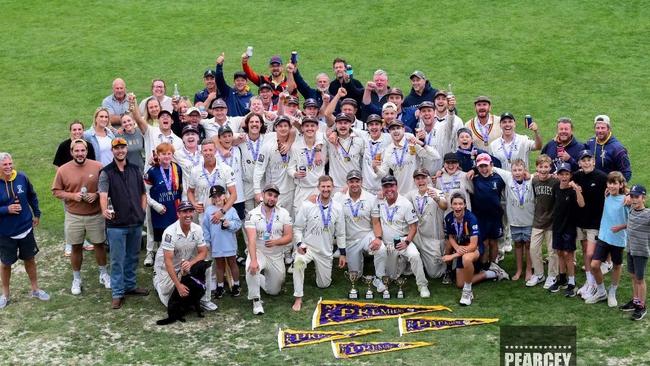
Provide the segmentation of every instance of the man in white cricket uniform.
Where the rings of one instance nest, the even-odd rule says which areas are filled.
[[[489,150],[490,154],[497,158],[501,161],[501,169],[507,171],[511,171],[511,162],[518,159],[524,161],[526,169],[528,169],[529,163],[529,155],[531,151],[540,150],[542,146],[542,138],[538,131],[538,127],[534,121],[527,127],[535,133],[535,140],[531,140],[528,136],[515,133],[515,127],[516,121],[514,116],[510,112],[505,112],[500,117],[499,123],[503,135],[490,143]]]
[[[318,165],[316,163],[316,148],[317,150],[316,134],[318,130],[319,123],[316,118],[308,117],[303,118],[301,127],[303,134],[302,138],[296,140],[292,145],[291,152],[291,156],[288,168],[288,174],[293,177],[296,184],[296,188],[293,202],[293,212],[297,212],[303,203],[309,196],[318,192],[317,186],[319,177],[325,175],[325,161]]]
[[[391,142],[390,135],[382,132],[382,119],[379,115],[373,114],[367,117],[366,125],[368,129],[368,133],[364,140],[365,144],[361,170],[363,177],[362,183],[364,190],[374,195],[376,195],[381,189],[380,177],[376,173],[374,168],[381,166],[382,161],[386,156],[385,151]]]
[[[435,149],[441,157],[450,152],[455,152],[457,146],[455,137],[458,130],[463,127],[463,121],[457,116],[449,112],[448,107],[447,94],[440,89],[435,95],[434,99],[435,103],[428,101],[424,101],[418,106],[419,114],[419,120],[416,130],[416,137],[421,140],[427,145]],[[441,159],[431,160],[431,164],[426,164],[423,166],[431,172],[437,171],[442,167],[442,163]]]
[[[471,204],[469,198],[473,188],[471,181],[467,179],[466,172],[463,172],[460,168],[457,153],[450,152],[450,153],[445,154],[443,167],[435,181],[437,190],[438,189],[444,193],[446,201],[449,203],[452,194],[456,192],[461,193],[467,202],[466,207],[467,211],[471,211]],[[445,215],[453,211],[448,203],[448,207],[443,214]]]
[[[226,126],[230,127],[234,133],[238,133],[240,130],[240,124],[241,118],[227,116],[228,109],[226,104],[221,98],[213,100],[208,110],[215,116],[210,119],[204,119],[199,122],[204,127],[206,135],[206,139],[212,139],[218,136],[219,129]]]
[[[295,225],[295,238],[296,246],[293,275],[294,295],[295,299],[292,309],[297,312],[301,309],[304,283],[304,275],[306,267],[310,262],[314,261],[316,276],[316,285],[320,288],[326,288],[331,284],[332,278],[333,243],[335,237],[339,252],[339,267],[343,268],[346,264],[346,229],[345,218],[341,205],[332,200],[333,180],[328,176],[321,176],[318,181],[319,196],[315,204],[308,201],[304,202],[296,216]]]
[[[351,125],[353,121],[353,117],[343,113],[336,116],[336,132],[337,136],[333,142],[328,139],[327,146],[329,162],[329,171],[334,183],[334,187],[335,191],[339,191],[346,186],[346,173],[354,169],[361,170],[361,163],[365,147],[364,138],[351,131]]]
[[[227,125],[220,128],[218,134],[218,140],[221,147],[217,147],[217,152],[216,156],[218,164],[222,165],[226,165],[231,168],[234,174],[234,178],[237,195],[237,198],[234,203],[233,206],[236,210],[240,219],[244,219],[245,215],[245,197],[243,179],[243,155],[241,147],[237,146],[233,146],[233,130]]]

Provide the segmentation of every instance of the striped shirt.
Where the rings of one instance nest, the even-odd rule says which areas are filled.
[[[633,256],[650,257],[650,209],[646,208],[642,210],[630,209],[627,228],[628,242],[628,253]]]

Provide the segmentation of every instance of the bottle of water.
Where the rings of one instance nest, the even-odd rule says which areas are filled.
[[[175,99],[179,99],[180,97],[179,89],[178,88],[178,84],[174,84],[174,89],[173,98]]]

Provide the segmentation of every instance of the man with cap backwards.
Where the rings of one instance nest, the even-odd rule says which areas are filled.
[[[409,192],[405,195],[415,208],[418,219],[418,229],[413,241],[419,251],[426,273],[432,278],[440,278],[445,272],[446,266],[441,259],[444,254],[444,228],[443,215],[448,206],[444,192],[434,187],[431,183],[429,170],[423,168],[419,168],[412,174],[417,188]]]
[[[394,176],[388,175],[381,179],[383,199],[378,200],[371,214],[373,218],[379,218],[382,233],[379,237],[387,248],[387,260],[386,264],[388,276],[394,279],[403,274],[406,264],[410,265],[410,270],[415,276],[418,289],[421,297],[426,298],[430,297],[427,281],[419,251],[412,242],[417,232],[418,226],[418,217],[412,203],[405,197],[398,193],[398,182]],[[404,263],[399,259],[405,260],[409,263]]]
[[[333,200],[342,206],[345,219],[345,226],[346,244],[345,251],[349,271],[357,271],[363,274],[363,259],[364,253],[373,256],[375,275],[373,283],[379,293],[385,291],[385,286],[381,280],[386,274],[386,248],[381,238],[382,231],[379,219],[370,215],[376,204],[376,196],[362,189],[362,173],[358,170],[352,170],[346,176],[348,189],[346,193],[338,192],[334,195]]]
[[[145,218],[145,209],[147,205],[147,197],[141,171],[138,166],[130,163],[126,158],[128,149],[126,140],[122,138],[116,138],[112,142],[113,161],[102,169],[99,176],[98,184],[99,200],[102,214],[106,220],[106,234],[110,248],[112,300],[112,309],[119,309],[123,304],[125,295],[148,295],[149,290],[136,287],[136,273],[142,233],[141,229]]]
[[[412,177],[415,170],[425,164],[430,164],[430,160],[440,159],[439,153],[430,146],[426,146],[424,142],[411,135],[408,138],[404,136],[404,125],[398,120],[394,120],[388,125],[389,131],[392,141],[383,153],[382,164],[374,168],[378,176],[384,177],[390,174],[394,176],[399,183],[399,193],[404,194],[416,188]]]
[[[194,212],[194,207],[189,201],[182,201],[178,207],[178,220],[172,224],[164,231],[162,244],[158,250],[154,267],[154,273],[153,284],[162,302],[166,307],[175,287],[181,297],[189,296],[189,289],[181,283],[180,278],[184,275],[188,275],[191,267],[195,264],[206,259],[209,250],[208,245],[205,241],[201,226],[193,222]],[[208,300],[201,299],[201,306],[204,310],[211,311],[217,310],[217,305]],[[206,269],[206,281],[210,275]],[[207,288],[207,284],[201,284]]]
[[[541,153],[549,156],[554,162],[554,166],[552,171],[555,171],[560,164],[564,163],[568,163],[573,171],[579,170],[578,162],[581,153],[584,148],[584,144],[578,141],[573,134],[573,124],[571,119],[567,117],[560,117],[557,122],[557,132],[555,137],[542,148]]]
[[[447,105],[447,94],[443,91],[437,91],[435,99],[435,103],[429,101],[425,101],[418,105],[419,115],[419,120],[416,130],[416,137],[436,150],[441,157],[450,152],[456,151],[457,144],[455,139],[456,133],[463,125],[462,120],[457,116],[448,112]],[[432,172],[439,170],[442,166],[442,161],[439,159],[432,161],[432,165],[425,167]]]
[[[237,212],[239,217],[243,220],[245,217],[245,199],[243,177],[243,154],[241,146],[233,146],[233,130],[227,125],[220,127],[218,134],[218,140],[220,147],[217,145],[217,164],[222,165],[226,165],[231,168],[234,175],[237,197],[233,205]]]
[[[264,187],[262,203],[249,212],[244,225],[246,235],[248,254],[246,261],[246,281],[248,289],[248,299],[253,301],[253,313],[257,315],[265,313],[260,297],[260,287],[269,295],[278,295],[285,279],[284,247],[292,243],[293,235],[291,217],[286,209],[276,206],[281,192],[276,184],[268,184]]]
[[[214,70],[210,69],[205,69],[203,76],[203,80],[205,87],[204,89],[196,93],[195,93],[193,101],[195,106],[204,105],[204,103],[210,102],[217,97],[218,90],[216,86],[215,75]]]
[[[610,118],[606,115],[597,115],[594,120],[595,136],[589,139],[585,144],[585,148],[591,151],[595,160],[595,167],[607,174],[613,171],[620,171],[629,183],[631,179],[632,173],[630,164],[630,160],[626,148],[617,139],[612,133],[611,129]]]
[[[378,115],[374,114],[367,117],[366,125],[368,130],[364,140],[365,147],[362,162],[362,170],[363,180],[362,185],[364,190],[375,195],[381,190],[381,178],[375,171],[375,167],[379,168],[383,160],[389,157],[384,153],[386,149],[391,143],[391,138],[389,134],[382,132],[382,118]]]
[[[94,246],[96,259],[99,269],[99,283],[109,289],[111,288],[110,276],[106,270],[106,253],[104,245],[106,241],[105,226],[105,221],[102,216],[98,198],[97,189],[99,174],[103,164],[96,161],[86,159],[87,151],[87,144],[84,140],[79,139],[71,141],[70,150],[74,159],[58,168],[52,186],[52,193],[65,203],[65,230],[66,242],[72,245],[71,263],[73,272],[73,278],[71,290],[73,295],[79,295],[81,291],[81,268],[83,257],[83,244],[86,236]]]
[[[403,107],[406,108],[412,106],[417,106],[426,101],[430,102],[433,101],[438,90],[431,86],[430,82],[422,71],[416,70],[409,76],[412,88],[408,96],[406,96],[403,103]]]
[[[333,184],[331,177],[325,175],[318,178],[318,186],[319,194],[315,204],[309,201],[304,202],[296,215],[295,224],[294,240],[296,244],[293,275],[294,295],[295,299],[292,309],[297,312],[301,309],[304,283],[304,274],[307,265],[313,261],[315,266],[316,284],[319,288],[327,288],[331,283],[334,238],[340,254],[338,261],[339,269],[346,266],[346,224],[342,206],[332,200]]]
[[[203,157],[200,150],[199,139],[199,133],[198,129],[191,125],[187,125],[183,128],[182,133],[183,147],[174,152],[174,160],[178,163],[182,170],[183,174],[183,182],[189,183],[192,169],[203,164]],[[183,184],[183,200],[187,200],[187,194],[188,184]]]
[[[235,72],[233,77],[234,87],[230,87],[225,80],[223,70],[224,54],[223,52],[216,58],[216,84],[220,97],[226,102],[229,116],[245,116],[249,111],[250,98],[253,96],[248,85],[247,86],[248,79],[246,73],[242,71]]]
[[[466,122],[465,125],[472,133],[472,137],[476,145],[486,150],[488,150],[490,143],[502,135],[501,129],[499,123],[499,117],[490,113],[491,111],[491,100],[486,96],[478,96],[474,102],[476,115]]]
[[[472,133],[468,128],[464,127],[458,130],[456,134],[458,147],[457,145],[456,154],[459,164],[461,170],[467,172],[476,166],[476,159],[479,154],[487,154],[488,152],[479,147],[476,146],[472,138]],[[501,162],[497,159],[493,157],[492,162],[495,167],[501,167]]]
[[[238,133],[240,129],[240,117],[229,117],[227,104],[220,98],[214,100],[209,107],[209,111],[214,117],[210,119],[204,119],[199,123],[205,128],[206,134],[206,138],[211,139],[217,137],[220,127],[228,126],[232,129],[233,133]]]
[[[262,198],[261,182],[272,183],[279,187],[282,193],[279,197],[277,204],[284,208],[293,216],[293,202],[295,187],[294,179],[288,172],[288,168],[291,155],[291,144],[290,133],[291,129],[290,120],[285,116],[280,116],[275,120],[274,127],[276,134],[276,139],[266,139],[260,151],[254,171],[253,180],[254,190],[256,197],[256,202],[260,202]]]
[[[354,169],[361,170],[361,162],[365,148],[364,139],[352,131],[351,126],[354,118],[341,112],[336,118],[336,135],[334,138],[330,137],[327,143],[327,149],[329,164],[329,171],[334,183],[334,188],[336,192],[346,186],[346,173]]]
[[[302,119],[302,138],[295,141],[291,148],[290,159],[287,169],[287,173],[293,178],[296,186],[293,202],[293,212],[297,212],[300,207],[309,196],[317,192],[318,181],[319,177],[325,175],[325,166],[326,160],[321,164],[316,164],[316,150],[319,145],[316,141],[316,134],[318,130],[318,120],[311,117],[306,117]]]
[[[535,140],[531,140],[528,136],[515,133],[516,119],[510,112],[504,112],[500,117],[499,123],[501,128],[502,135],[490,143],[489,150],[493,156],[500,160],[502,169],[510,171],[510,163],[517,159],[521,159],[526,165],[526,169],[528,169],[530,151],[540,150],[542,146],[542,139],[539,133],[537,124],[533,121],[528,128],[534,132]]]
[[[241,56],[242,68],[250,81],[261,88],[261,84],[269,84],[273,92],[273,99],[277,101],[279,94],[288,89],[289,86],[285,75],[283,71],[283,63],[281,58],[277,55],[271,57],[268,64],[269,66],[270,75],[258,75],[250,66],[248,62],[249,61],[249,57],[245,51]],[[292,90],[290,91],[293,96],[297,96],[297,90]]]

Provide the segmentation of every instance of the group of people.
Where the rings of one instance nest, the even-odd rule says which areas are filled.
[[[100,284],[112,290],[112,308],[121,308],[127,295],[147,295],[150,290],[136,286],[135,276],[143,226],[147,235],[144,266],[153,266],[153,287],[165,306],[174,290],[187,296],[187,288],[179,281],[197,261],[215,260],[206,274],[206,294],[200,304],[207,310],[218,309],[212,299],[242,294],[238,264],[245,266],[247,294],[256,315],[264,312],[261,292],[278,295],[288,272],[293,276],[294,311],[301,310],[306,267],[313,262],[318,288],[331,285],[334,260],[340,268],[363,273],[366,259],[374,261],[374,288],[383,293],[387,278],[414,275],[420,297],[430,297],[428,283],[433,277],[462,288],[460,304],[469,306],[473,300],[472,286],[482,281],[511,279],[499,263],[514,246],[517,267],[511,280],[523,280],[528,288],[541,284],[552,293],[563,290],[566,297],[582,296],[587,304],[606,300],[614,308],[625,246],[634,286],[633,300],[621,307],[639,320],[646,314],[644,272],[648,255],[649,211],[644,207],[645,189],[639,185],[628,188],[632,172],[626,148],[614,137],[609,116],[599,115],[593,120],[595,135],[583,144],[574,136],[571,118],[558,118],[556,135],[544,145],[536,122],[529,116],[519,122],[512,113],[493,114],[490,97],[477,96],[471,118],[464,122],[458,115],[455,96],[449,91],[435,89],[422,71],[413,71],[409,95],[389,85],[388,73],[379,69],[365,85],[354,78],[352,67],[339,57],[332,62],[334,77],[318,73],[313,87],[301,76],[296,59],[285,65],[280,56],[270,57],[268,76],[253,71],[248,51],[241,56],[241,70],[234,73],[231,87],[224,78],[225,54],[216,57],[216,67],[203,72],[204,87],[191,100],[180,95],[176,84],[172,98],[163,79],[152,80],[152,95],[139,103],[120,78],[113,81],[113,93],[105,98],[88,129],[77,119],[70,124],[70,138],[61,143],[53,163],[57,168],[51,192],[64,203],[66,251],[73,271],[72,294],[82,293],[81,269],[84,243],[95,252]],[[33,258],[37,250],[28,220],[41,216],[35,194],[23,173],[15,173],[10,155],[2,155],[4,191],[0,192],[0,216],[22,222],[14,228],[2,224],[3,308],[9,300],[9,273],[17,256],[33,269],[33,296],[44,299],[48,296],[37,286]],[[581,243],[587,281],[578,289],[575,278],[576,240]],[[541,149],[533,174],[529,173],[529,152]],[[612,271],[612,284],[607,292],[602,273]],[[542,246],[546,243],[548,259],[545,273]],[[110,247],[110,272],[107,266],[106,242]],[[246,249],[238,248],[238,235],[246,244]],[[22,192],[12,182],[22,178]]]

